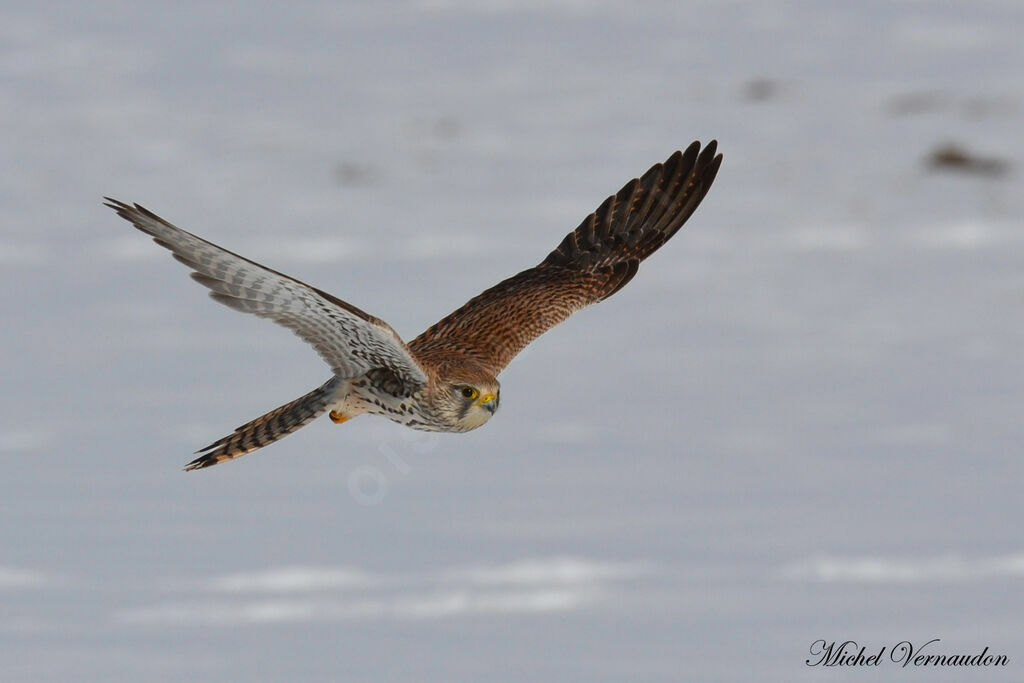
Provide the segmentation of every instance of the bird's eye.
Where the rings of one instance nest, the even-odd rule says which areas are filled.
[[[479,396],[479,392],[474,388],[469,386],[466,386],[462,388],[461,392],[464,397],[469,400],[474,400]]]

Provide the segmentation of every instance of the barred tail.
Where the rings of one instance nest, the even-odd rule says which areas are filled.
[[[334,377],[317,389],[237,428],[234,433],[215,442],[197,452],[200,456],[185,467],[186,471],[208,467],[236,458],[273,443],[310,422],[324,412],[333,399],[339,384],[338,378]]]

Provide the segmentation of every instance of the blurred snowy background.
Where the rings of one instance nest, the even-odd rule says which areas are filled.
[[[962,672],[823,671],[803,665],[815,639],[857,639],[871,646],[942,638],[941,652],[1006,652],[1011,669],[975,673],[990,680],[1024,680],[1024,541],[1021,450],[1024,391],[1024,6],[1017,2],[538,2],[435,0],[368,3],[40,3],[12,0],[0,9],[0,240],[3,392],[0,407],[0,676],[4,681],[339,680],[394,681],[607,681],[891,679],[962,680]],[[178,225],[329,291],[387,320],[408,339],[489,285],[537,262],[622,183],[695,139],[717,138],[726,157],[718,181],[685,231],[647,262],[627,289],[539,339],[502,374],[502,410],[486,427],[466,435],[424,436],[369,416],[338,427],[323,419],[265,450],[207,471],[181,473],[193,450],[327,379],[327,367],[288,331],[213,304],[166,253],[99,204],[102,194],[142,203]]]

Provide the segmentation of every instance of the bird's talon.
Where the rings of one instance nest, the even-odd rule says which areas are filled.
[[[329,414],[330,419],[336,424],[340,424],[345,422],[350,418],[338,412],[332,410]]]

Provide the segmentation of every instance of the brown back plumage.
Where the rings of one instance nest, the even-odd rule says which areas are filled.
[[[633,179],[581,223],[540,264],[518,274],[481,293],[424,332],[408,346],[421,365],[428,367],[456,358],[470,358],[496,375],[533,339],[587,305],[606,299],[625,286],[638,270],[640,262],[669,240],[695,211],[712,184],[723,158],[716,154],[717,143],[713,140],[702,152],[698,141],[648,170],[641,178]]]

